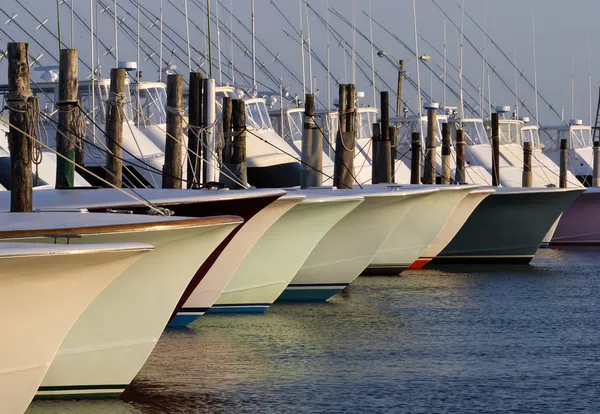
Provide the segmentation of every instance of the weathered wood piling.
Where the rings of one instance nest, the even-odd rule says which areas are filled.
[[[523,168],[522,183],[522,187],[532,187],[532,143],[529,141],[523,143]]]
[[[500,169],[499,165],[500,159],[499,134],[499,115],[497,112],[493,112],[491,119],[491,136],[492,158],[492,186],[499,186],[500,182]]]
[[[466,144],[464,138],[464,131],[461,129],[456,129],[456,161],[455,178],[455,182],[459,184],[466,184],[465,169],[465,156]]]
[[[315,94],[305,94],[305,106],[302,141],[302,152],[301,159],[302,163],[301,170],[301,187],[305,188],[322,186],[323,177],[322,175],[323,137],[320,129],[316,126],[314,118],[315,106]]]
[[[436,184],[436,168],[437,134],[437,111],[438,105],[432,102],[427,108],[427,120],[428,118],[427,126],[426,149],[424,172],[424,177],[423,184]]]
[[[58,115],[58,122],[56,136],[56,147],[58,154],[63,155],[57,157],[56,164],[56,188],[68,188],[73,187],[77,144],[80,138],[77,135],[79,127],[78,122],[79,117],[78,108],[78,51],[75,49],[62,49],[60,52],[58,86],[59,100],[57,104],[59,110]]]
[[[444,122],[442,125],[442,159],[441,184],[451,184],[451,140],[449,124]]]
[[[355,111],[354,113],[355,90],[354,85],[350,84],[346,85],[340,84],[339,89],[339,111],[340,127],[336,139],[336,155],[334,167],[334,186],[340,189],[351,189],[354,182],[354,163],[356,139],[354,129]]]
[[[188,132],[187,130],[188,142],[187,146],[189,162],[187,164],[187,188],[199,188],[201,181],[201,157],[202,153],[201,136],[202,110],[202,81],[203,75],[199,72],[190,72],[189,79],[188,114]]]
[[[568,143],[567,139],[561,139],[560,144],[559,177],[559,188],[567,188],[568,156]]]
[[[232,102],[233,141],[233,145],[231,155],[231,162],[232,172],[242,184],[245,188],[248,184],[247,175],[246,152],[246,121],[245,104],[243,100],[235,99]],[[235,188],[239,188],[238,184]]]
[[[126,72],[124,69],[112,68],[110,75],[110,95],[107,100],[106,105],[106,125],[105,132],[107,152],[106,159],[106,180],[110,185],[106,184],[107,188],[113,186],[120,188],[122,187],[122,177],[123,173],[122,156],[123,127],[124,115],[123,107],[125,100],[125,84]]]
[[[29,135],[31,132],[29,124],[31,113],[28,102],[31,96],[30,83],[30,70],[28,62],[28,43],[10,43],[7,46],[8,72],[8,95],[6,100],[9,108],[9,131],[8,140],[10,152],[11,176],[11,212],[32,212],[32,181],[31,148]]]
[[[182,144],[181,139],[183,131],[182,109],[183,93],[183,75],[171,74],[167,76],[167,115],[165,153],[165,163],[163,169],[163,173],[162,188],[169,189],[178,189],[182,188]]]
[[[411,143],[411,184],[421,184],[421,134],[418,132],[412,132]]]
[[[598,187],[600,183],[600,141],[595,140],[593,143],[593,172],[592,187]]]
[[[373,124],[372,151],[372,184],[384,183],[388,183],[392,182],[392,164],[391,155],[392,157],[391,147],[389,119],[389,95],[387,91],[380,92],[381,114],[381,124],[377,123]]]

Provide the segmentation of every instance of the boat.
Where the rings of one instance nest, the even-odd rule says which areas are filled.
[[[337,190],[364,196],[364,201],[332,227],[319,242],[277,301],[310,302],[325,301],[341,291],[360,275],[371,262],[381,247],[413,205],[411,199],[425,196],[438,190],[433,187],[407,188],[398,187],[377,189],[373,187],[363,189]],[[309,190],[318,192],[326,187]]]
[[[467,195],[480,186],[474,185],[438,185],[434,186],[402,185],[393,185],[381,184],[373,187],[402,188],[423,188],[436,189],[425,196],[411,199],[412,206],[381,247],[373,260],[362,274],[375,275],[397,275],[410,266],[421,257],[421,261],[423,261],[422,253],[434,240],[442,230],[457,207]]]
[[[439,255],[431,260],[429,264],[529,264],[545,236],[564,210],[582,194],[585,189],[579,188],[525,188],[493,187],[495,191],[482,200],[455,236]]]
[[[425,266],[434,258],[438,256],[459,231],[470,216],[480,203],[488,196],[496,190],[489,188],[478,188],[469,192],[465,196],[451,213],[446,223],[438,234],[425,249],[420,255],[418,259],[413,262],[408,268],[412,270],[419,269]]]
[[[7,242],[0,244],[0,320],[4,339],[0,344],[0,399],[2,412],[9,414],[25,412],[65,337],[79,317],[98,294],[124,271],[151,250],[152,246],[139,243],[121,243],[69,245],[61,244],[13,243]]]
[[[199,218],[175,217],[106,213],[81,213],[56,212],[52,213],[22,213],[0,214],[0,241],[36,242],[82,244],[116,242],[141,242],[156,247],[146,254],[105,288],[84,311],[65,338],[37,393],[37,397],[72,398],[119,396],[133,379],[151,353],[184,291],[202,264],[221,242],[242,222],[241,218],[232,216]]]
[[[69,190],[49,190],[34,192],[33,201],[35,209],[47,211],[71,209],[86,209],[91,212],[124,211],[140,214],[145,214],[149,211],[148,202],[178,216],[191,217],[205,217],[219,215],[233,215],[243,217],[244,223],[236,228],[212,253],[197,271],[193,279],[185,290],[172,315],[173,318],[194,291],[196,296],[203,296],[200,309],[187,309],[184,324],[191,323],[212,306],[231,279],[237,268],[238,262],[244,258],[253,245],[249,242],[238,245],[237,249],[225,249],[233,239],[247,240],[255,239],[256,235],[266,231],[267,227],[246,226],[250,219],[275,200],[284,195],[286,191],[278,189],[218,190],[200,189],[196,190],[130,189],[71,189]],[[0,191],[0,210],[8,211],[10,204],[10,194]],[[270,226],[271,222],[266,222],[264,226]],[[218,259],[219,266],[214,266]]]
[[[550,247],[566,246],[571,245],[600,245],[600,216],[598,213],[598,206],[600,206],[600,188],[596,187],[590,187],[569,206],[564,211],[558,223],[553,236],[550,242]]]
[[[263,313],[276,300],[287,287],[320,240],[329,232],[331,228],[363,202],[364,197],[340,190],[304,190],[290,189],[288,194],[306,197],[279,218],[255,244],[223,293],[208,313]],[[285,199],[283,196],[273,204]]]

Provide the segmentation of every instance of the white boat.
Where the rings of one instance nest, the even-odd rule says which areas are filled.
[[[363,274],[382,275],[396,275],[413,264],[440,233],[457,207],[468,194],[479,187],[474,185],[438,185],[427,187],[436,189],[426,196],[411,199],[412,206],[410,210],[403,218],[381,247],[373,260]],[[385,185],[381,184],[373,187],[387,187],[393,189],[398,185]],[[421,188],[424,186],[403,186],[399,188]]]
[[[299,271],[277,301],[325,301],[342,290],[360,275],[373,259],[386,240],[412,206],[411,199],[424,196],[436,191],[435,187],[423,188],[385,188],[378,191],[372,188],[367,189],[339,190],[353,193],[364,197],[364,201],[336,224],[320,241],[304,263]],[[309,191],[321,191],[321,188]]]
[[[364,197],[344,191],[323,189],[318,191],[308,190],[289,190],[288,194],[307,196],[276,221],[256,243],[221,296],[209,311],[209,313],[262,313],[277,299],[289,284],[318,243],[334,225],[363,202]],[[286,198],[282,197],[275,204]]]
[[[568,162],[568,169],[578,180],[587,186],[591,186],[593,169],[593,149],[592,130],[589,125],[583,125],[582,121],[578,119],[569,120],[569,125],[549,126],[545,126],[540,129],[540,133],[541,147],[544,154],[552,160],[555,164],[559,165],[560,161],[560,144],[562,139],[566,139],[569,153]],[[574,185],[573,180],[569,180],[569,186]]]
[[[306,198],[302,195],[285,195],[264,208],[244,223],[242,230],[243,234],[239,234],[228,243],[219,257],[213,262],[204,279],[221,281],[226,280],[227,287],[249,253],[270,228],[285,214],[298,203]],[[189,296],[170,323],[170,327],[186,326],[202,315],[218,301],[224,290],[219,283],[219,288],[212,290],[205,288],[200,289],[196,288]],[[270,255],[262,256],[261,260],[271,260]],[[255,276],[256,279],[261,280],[261,276]]]
[[[36,396],[80,397],[119,395],[133,379],[152,351],[184,291],[205,260],[242,220],[233,216],[201,218],[169,217],[125,214],[91,213],[62,213],[22,213],[0,214],[0,241],[10,240],[55,243],[69,243],[142,242],[156,247],[108,285],[83,312],[64,340]]]
[[[3,339],[0,343],[0,406],[3,413],[11,414],[24,412],[33,398],[63,340],[75,322],[99,293],[125,270],[153,248],[139,243],[131,244],[54,245],[23,243],[2,243],[0,247],[0,317]]]
[[[456,235],[480,203],[490,194],[495,191],[490,188],[478,188],[467,193],[465,197],[461,200],[451,213],[446,223],[438,234],[418,257],[409,267],[409,269],[420,269],[441,253],[444,249]]]

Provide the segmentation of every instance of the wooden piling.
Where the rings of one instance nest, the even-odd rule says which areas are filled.
[[[500,168],[499,164],[500,160],[499,133],[499,113],[493,112],[491,119],[491,127],[492,131],[491,135],[492,157],[492,186],[499,186],[500,182]]]
[[[30,83],[30,73],[28,61],[28,43],[10,43],[7,46],[8,72],[8,95],[6,101],[9,108],[9,131],[8,140],[10,152],[11,176],[11,212],[32,212],[32,178],[31,151],[30,138],[26,135],[31,133],[29,119],[32,113],[28,109],[28,100],[31,96]]]
[[[105,180],[114,186],[120,188],[122,187],[122,151],[123,129],[124,114],[123,109],[125,98],[125,85],[126,71],[123,69],[112,68],[110,75],[110,95],[107,100],[106,107],[106,126],[105,131],[107,151],[106,162],[107,175]]]
[[[390,122],[389,107],[389,95],[388,91],[381,91],[380,94],[381,128],[380,132],[381,132],[380,136],[381,140],[388,141],[389,139],[388,135],[389,131]]]
[[[420,184],[421,162],[421,136],[419,132],[412,132],[411,149],[411,184]]]
[[[340,127],[336,139],[336,154],[334,168],[334,186],[340,189],[351,189],[354,182],[354,162],[356,139],[354,128],[354,99],[355,93],[354,84],[339,85],[339,105]]]
[[[522,187],[532,187],[532,142],[528,141],[523,143],[523,170],[522,183]]]
[[[381,128],[379,123],[373,123],[373,132],[372,143],[373,147],[372,168],[372,184],[384,183],[388,183],[392,182],[392,167],[390,146],[391,140],[383,138]]]
[[[441,184],[451,184],[451,140],[449,124],[444,122],[442,125],[442,171]]]
[[[232,111],[232,98],[225,96],[222,101],[222,120],[223,142],[221,157],[223,168],[221,172],[219,181],[227,186],[227,188],[234,189],[238,187],[229,175],[232,175],[233,167],[231,162],[233,149]]]
[[[427,117],[428,121],[427,126],[426,154],[425,158],[424,179],[424,184],[436,184],[436,170],[437,130],[437,110],[433,105],[427,108]]]
[[[188,151],[187,176],[187,188],[196,188],[200,187],[201,163],[201,156],[202,152],[201,139],[202,105],[202,74],[199,72],[190,72],[189,79],[188,116],[188,142],[187,147]]]
[[[600,141],[595,140],[593,143],[593,172],[592,187],[598,187],[600,183]]]
[[[181,140],[182,136],[182,118],[183,82],[183,75],[171,74],[167,78],[167,114],[165,154],[165,163],[163,169],[163,173],[162,188],[169,189],[182,188],[182,144]]]
[[[60,53],[58,86],[59,90],[59,100],[57,104],[59,109],[58,116],[58,122],[56,134],[56,148],[58,153],[67,159],[57,155],[56,166],[56,188],[68,188],[73,187],[74,179],[75,150],[78,139],[78,126],[76,122],[78,118],[77,110],[78,82],[78,51],[75,49],[62,49]]]
[[[568,143],[567,139],[561,139],[560,144],[560,159],[559,182],[559,188],[567,188],[567,183],[568,161]]]
[[[459,184],[466,184],[465,167],[465,156],[466,144],[464,138],[464,131],[461,129],[456,129],[456,163],[455,178],[455,182]]]
[[[397,114],[395,114],[399,117],[402,116],[402,89],[404,66],[404,61],[399,59],[398,66],[397,91]]]
[[[318,187],[322,186],[323,177],[322,172],[323,137],[319,129],[315,124],[314,118],[315,104],[315,94],[305,94],[305,108],[302,141],[302,147],[301,158],[302,162],[301,179],[301,188]]]
[[[390,126],[388,132],[388,138],[390,142],[390,160],[391,178],[390,182],[395,183],[395,164],[397,156],[396,135],[396,126]]]
[[[242,182],[245,187],[248,183],[247,178],[246,151],[246,127],[245,104],[243,100],[235,99],[232,102],[233,138],[233,145],[231,159],[232,171],[238,180]]]

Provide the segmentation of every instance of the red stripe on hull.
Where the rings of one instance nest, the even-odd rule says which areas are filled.
[[[420,257],[407,268],[410,270],[414,270],[423,268],[426,264],[430,262],[432,258],[426,258]]]

